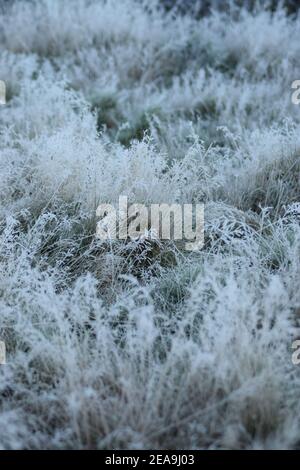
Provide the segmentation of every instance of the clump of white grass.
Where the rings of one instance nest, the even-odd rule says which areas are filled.
[[[7,105],[0,108],[0,340],[6,342],[7,364],[0,367],[0,449],[82,448],[189,448],[278,449],[299,447],[299,399],[300,369],[291,363],[292,343],[299,335],[300,296],[299,285],[300,227],[299,222],[300,108],[290,103],[290,86],[300,65],[299,21],[280,7],[275,11],[257,6],[251,10],[233,5],[229,11],[214,10],[209,16],[181,15],[164,9],[158,1],[142,2],[131,0],[70,0],[32,1],[18,0],[0,10],[0,77],[7,85]],[[204,250],[196,253],[185,252],[180,243],[141,240],[102,242],[95,237],[97,204],[118,202],[120,194],[137,203],[206,203]]]

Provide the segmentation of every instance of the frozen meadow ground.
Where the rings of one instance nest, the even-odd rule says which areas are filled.
[[[299,337],[300,310],[299,267],[300,243],[300,107],[291,103],[291,83],[300,77],[300,20],[283,10],[238,7],[204,16],[182,15],[160,8],[156,1],[144,3],[131,0],[67,0],[18,1],[2,3],[0,19],[0,79],[6,82],[7,104],[0,107],[0,339],[6,343],[7,364],[0,367],[0,449],[80,448],[188,448],[277,449],[300,448],[300,366],[292,365],[292,342]],[[197,253],[185,252],[179,244],[124,241],[108,243],[95,239],[97,204],[117,201],[121,193],[138,203],[205,203],[205,248]]]

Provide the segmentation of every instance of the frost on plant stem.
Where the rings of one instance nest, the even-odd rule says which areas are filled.
[[[214,7],[213,14],[207,14],[205,1],[201,11],[175,11],[155,0],[145,3],[132,0],[69,0],[67,8],[61,0],[4,2],[0,10],[0,78],[6,89],[6,105],[0,106],[0,339],[6,350],[6,364],[0,365],[0,449],[175,448],[290,449],[299,447],[300,368],[292,364],[293,342],[299,338],[300,299],[299,280],[300,230],[299,222],[300,186],[300,108],[291,102],[291,85],[300,66],[300,23],[290,1],[277,8],[232,4],[232,9]],[[115,204],[125,194],[130,204],[205,204],[204,248],[200,251],[187,252],[180,241],[150,239],[98,240],[96,234],[98,204]]]

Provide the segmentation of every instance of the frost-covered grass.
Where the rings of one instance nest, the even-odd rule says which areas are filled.
[[[300,446],[300,368],[291,364],[292,342],[299,334],[300,311],[299,266],[300,244],[300,108],[291,103],[291,84],[300,69],[300,20],[280,9],[272,13],[266,9],[234,8],[198,18],[164,11],[155,0],[144,4],[133,0],[67,0],[17,1],[7,4],[0,18],[0,78],[7,84],[7,105],[0,107],[0,339],[6,342],[7,364],[0,367],[0,449],[80,448],[228,448],[239,449],[296,448]],[[199,253],[185,252],[179,243],[118,241],[108,244],[95,238],[97,204],[116,201],[121,193],[138,203],[206,202],[205,248]]]

